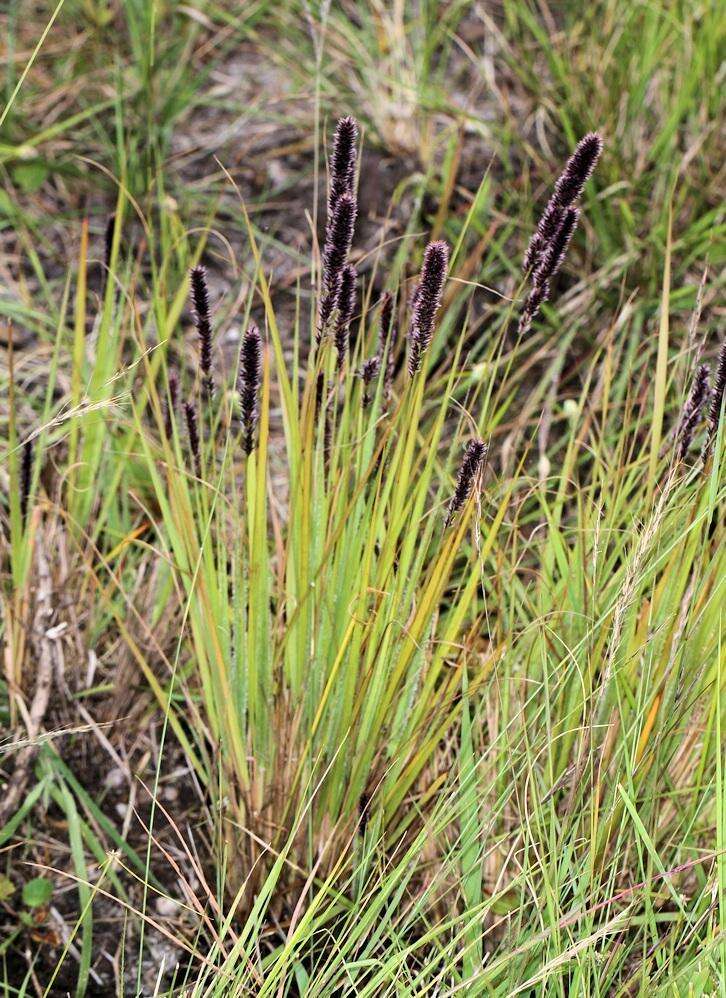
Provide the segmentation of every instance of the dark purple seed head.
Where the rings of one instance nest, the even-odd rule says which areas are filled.
[[[189,447],[193,458],[195,473],[199,479],[201,475],[200,442],[196,411],[192,402],[186,400],[183,405],[187,428]]]
[[[460,466],[454,491],[448,507],[445,522],[445,527],[449,526],[457,512],[461,510],[474,492],[475,487],[481,488],[481,477],[488,449],[487,445],[480,439],[476,439],[469,442],[466,446],[462,462]]]
[[[323,250],[323,282],[326,291],[330,292],[334,285],[335,279],[345,265],[351,248],[354,231],[357,208],[355,195],[351,192],[344,192],[337,200],[329,225]]]
[[[362,401],[363,408],[367,408],[371,402],[370,393],[370,387],[377,377],[381,367],[380,356],[376,355],[364,361],[358,373],[362,380],[364,385]]]
[[[33,457],[33,446],[32,439],[27,439],[22,447],[20,474],[19,478],[20,508],[21,520],[24,525],[26,521],[31,489]]]
[[[167,438],[172,439],[172,434],[173,420],[175,415],[178,403],[179,385],[177,373],[173,371],[168,374],[168,396],[166,402],[165,427],[165,431]]]
[[[533,285],[519,319],[518,332],[519,337],[526,335],[538,313],[543,302],[549,298],[550,290],[549,281],[545,280],[542,283]]]
[[[696,371],[688,397],[682,410],[676,433],[677,453],[678,459],[682,461],[686,458],[692,442],[695,431],[701,419],[703,408],[709,394],[709,369],[707,365],[700,365]]]
[[[356,120],[349,115],[340,119],[336,126],[330,163],[330,179],[328,203],[328,218],[331,218],[340,196],[345,193],[352,193],[354,188],[357,152],[358,128]]]
[[[590,133],[581,140],[556,183],[553,194],[545,208],[530,242],[524,258],[524,269],[526,273],[538,266],[550,247],[552,241],[563,222],[566,210],[581,196],[585,183],[592,173],[602,150],[602,140],[598,133]]]
[[[701,453],[702,461],[706,461],[715,441],[717,435],[723,402],[726,391],[726,339],[720,349],[712,386],[710,390],[706,420],[707,426],[706,439]]]
[[[524,269],[527,273],[536,265],[541,256],[544,247],[548,245],[561,225],[563,217],[563,210],[551,200],[546,207],[532,236],[524,258]]]
[[[380,302],[380,311],[378,341],[378,352],[381,357],[384,357],[393,338],[393,308],[394,306],[393,297],[390,291],[385,291],[381,297]]]
[[[108,219],[106,226],[104,237],[104,269],[107,281],[109,276],[116,223],[116,214],[112,213]]]
[[[555,275],[561,266],[579,218],[579,209],[571,207],[565,210],[560,225],[548,243],[543,249],[539,259],[539,263],[532,276],[532,283],[536,285],[541,284],[550,279]]]
[[[323,289],[320,303],[317,339],[321,339],[332,314],[337,305],[337,301],[343,269],[346,265],[353,238],[357,208],[355,196],[352,192],[345,192],[339,197],[328,225],[322,256],[322,279]]]
[[[349,327],[355,309],[356,297],[356,282],[357,274],[355,268],[351,265],[346,265],[341,272],[339,290],[337,298],[337,317],[334,340],[337,353],[337,365],[340,370],[344,365],[349,346]]]
[[[726,389],[726,339],[720,349],[712,389],[708,415],[709,433],[714,436],[717,432],[724,396]]]
[[[191,271],[191,291],[195,314],[195,322],[199,337],[200,351],[200,366],[202,374],[203,395],[207,398],[211,397],[214,385],[212,375],[212,338],[206,270],[201,266],[196,266]]]
[[[554,197],[563,209],[573,204],[582,194],[585,184],[592,174],[602,151],[603,145],[602,138],[598,133],[592,132],[583,137],[578,144],[574,152],[568,161],[564,171],[555,184]]]
[[[243,447],[247,455],[251,454],[255,446],[255,440],[259,419],[259,400],[262,377],[262,341],[258,327],[252,322],[243,338],[241,347],[238,383],[243,433]]]
[[[448,269],[449,247],[444,241],[437,241],[429,244],[426,249],[421,274],[416,288],[409,336],[411,347],[409,359],[409,371],[412,376],[419,370],[423,353],[429,346],[433,336],[435,320],[442,301],[443,291]]]

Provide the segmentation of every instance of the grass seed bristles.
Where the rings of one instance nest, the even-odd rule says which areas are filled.
[[[357,275],[355,267],[348,265],[343,268],[341,273],[337,299],[337,313],[335,325],[334,341],[337,353],[337,369],[342,369],[349,351],[350,335],[350,323],[355,309],[356,299],[356,281]]]
[[[603,145],[601,136],[597,133],[588,133],[578,144],[557,181],[552,195],[541,217],[527,249],[524,260],[524,271],[530,271],[538,265],[543,255],[548,251],[551,242],[563,221],[566,210],[578,200],[601,154]]]
[[[481,481],[488,448],[487,444],[482,439],[474,439],[467,444],[457,477],[455,488],[447,509],[444,526],[448,527],[456,515],[465,505],[475,490],[481,490]]]
[[[173,423],[178,405],[179,385],[179,381],[177,373],[173,371],[168,374],[168,395],[165,401],[165,422],[164,426],[166,437],[171,440],[173,433]]]
[[[200,441],[196,411],[193,403],[186,399],[183,405],[187,429],[189,447],[193,458],[195,474],[199,478],[201,478],[201,464]]]
[[[363,408],[367,408],[370,403],[370,387],[372,383],[378,375],[381,365],[381,361],[380,356],[376,355],[364,361],[358,373],[362,380],[364,388],[363,392],[362,401]]]
[[[409,374],[413,377],[420,368],[423,355],[430,345],[433,336],[435,320],[442,301],[443,291],[448,269],[449,247],[445,241],[441,240],[430,243],[426,248],[422,269],[413,297],[412,314],[409,336],[410,347],[409,362]]]
[[[20,473],[19,479],[20,505],[20,510],[21,522],[25,524],[27,516],[29,502],[31,489],[33,457],[33,446],[32,439],[29,439],[24,442],[22,449]]]
[[[205,400],[210,399],[213,393],[214,387],[212,372],[212,335],[209,304],[209,296],[205,269],[201,265],[193,268],[190,274],[191,294],[195,315],[195,323],[199,338],[200,360],[200,366],[202,378],[202,393]]]
[[[343,270],[347,262],[353,238],[357,208],[354,192],[346,191],[337,200],[326,234],[326,239],[322,254],[323,268],[323,294],[321,300],[319,318],[319,336],[323,332],[337,303]]]
[[[719,353],[713,383],[711,387],[707,415],[707,432],[703,450],[703,459],[706,459],[715,439],[717,434],[726,387],[726,340],[722,343]]]
[[[676,434],[676,445],[678,459],[682,461],[686,458],[692,442],[695,431],[701,419],[703,408],[708,399],[709,393],[709,369],[707,365],[700,365],[695,373],[688,397],[683,407]]]
[[[535,286],[540,285],[550,280],[560,269],[579,219],[579,209],[571,207],[565,211],[560,224],[549,243],[542,252],[537,267],[532,276],[532,282]]]
[[[259,420],[259,400],[262,376],[262,342],[258,327],[252,322],[245,333],[241,346],[238,383],[243,434],[243,448],[248,457],[254,449],[256,433]]]
[[[337,124],[334,135],[332,152],[330,160],[330,171],[328,205],[328,223],[332,219],[337,202],[344,193],[353,193],[354,189],[357,154],[358,126],[354,118],[349,115],[340,119]]]

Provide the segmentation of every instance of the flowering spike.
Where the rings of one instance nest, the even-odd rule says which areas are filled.
[[[568,207],[578,200],[584,189],[585,184],[592,174],[596,164],[602,152],[603,144],[601,136],[595,132],[590,132],[582,138],[567,163],[564,171],[555,184],[554,196],[563,209]]]
[[[520,316],[518,328],[518,336],[522,337],[528,332],[543,302],[549,299],[550,289],[549,281],[546,280],[539,284],[533,285],[522,312]]]
[[[255,437],[259,419],[259,398],[262,375],[262,342],[258,327],[252,322],[243,338],[240,354],[239,385],[239,392],[243,433],[243,447],[246,454],[251,454],[255,446]]]
[[[334,340],[337,352],[337,366],[340,370],[344,365],[349,346],[349,327],[355,309],[356,297],[356,280],[357,274],[355,268],[351,264],[343,268],[341,275],[337,301],[337,317]]]
[[[104,267],[105,279],[107,282],[110,271],[112,252],[116,225],[116,214],[114,213],[109,216],[106,226],[104,236]]]
[[[716,437],[718,429],[722,406],[726,389],[726,339],[720,350],[710,396],[710,401],[707,414],[707,436],[703,451],[703,459],[706,459]]]
[[[362,400],[362,404],[364,409],[368,407],[370,403],[370,387],[372,383],[377,377],[381,367],[381,359],[377,354],[364,361],[358,373],[362,380],[364,387]]]
[[[31,489],[33,454],[33,448],[32,439],[27,439],[24,443],[22,449],[21,464],[19,481],[20,503],[20,510],[21,520],[24,525],[26,520]]]
[[[193,458],[195,473],[198,478],[201,478],[200,441],[198,428],[196,411],[193,404],[187,399],[183,405],[186,420],[189,446]]]
[[[191,271],[191,291],[200,346],[200,364],[202,375],[203,396],[208,399],[212,396],[214,385],[212,374],[212,336],[209,305],[209,297],[205,269],[201,266],[195,266]]]
[[[422,356],[431,343],[436,316],[441,304],[448,267],[449,248],[445,241],[437,241],[429,244],[425,251],[422,269],[413,300],[413,311],[409,336],[411,347],[409,359],[409,372],[413,377],[420,368]]]
[[[586,183],[593,171],[601,153],[603,145],[601,136],[597,133],[589,133],[580,141],[555,185],[554,191],[542,215],[528,247],[524,260],[524,268],[527,272],[538,264],[543,254],[547,252],[551,241],[562,223],[566,210],[579,199]]]
[[[179,382],[176,372],[172,371],[168,377],[168,397],[166,402],[165,427],[165,431],[167,438],[171,439],[172,435],[172,425],[178,402]]]
[[[463,459],[460,466],[454,491],[448,507],[445,522],[445,527],[449,526],[457,512],[462,509],[471,496],[475,488],[481,488],[481,476],[486,458],[488,447],[481,439],[476,439],[469,442],[466,446]]]
[[[328,221],[332,219],[334,210],[341,195],[345,193],[352,193],[354,188],[357,153],[358,127],[356,120],[349,115],[340,119],[336,126],[330,163],[330,178],[328,204]]]
[[[378,356],[384,369],[384,395],[387,399],[391,390],[395,368],[395,343],[398,332],[394,314],[394,300],[391,292],[385,291],[381,299],[381,305],[378,340]]]
[[[695,430],[701,418],[703,408],[709,394],[709,369],[707,365],[700,365],[696,371],[688,397],[683,407],[676,433],[678,459],[682,461],[686,458],[692,441]]]
[[[541,284],[550,279],[557,273],[563,261],[573,234],[577,225],[580,213],[578,209],[570,207],[564,213],[558,229],[541,255],[539,264],[532,276],[532,283],[536,285]]]
[[[342,272],[346,264],[352,243],[357,207],[355,195],[347,190],[338,199],[328,226],[322,257],[323,271],[323,294],[320,307],[319,324],[319,337],[321,336],[336,306]]]

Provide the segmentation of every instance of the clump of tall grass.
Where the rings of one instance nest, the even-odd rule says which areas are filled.
[[[318,967],[317,993],[386,993],[408,979],[412,993],[435,993],[444,983],[465,993],[509,992],[572,971],[563,986],[609,993],[615,980],[633,985],[634,970],[616,945],[603,962],[599,942],[633,933],[631,897],[649,884],[648,932],[695,958],[714,921],[710,875],[672,887],[671,878],[712,856],[714,809],[698,795],[721,780],[715,765],[720,693],[718,594],[724,559],[715,537],[726,355],[723,349],[711,385],[702,366],[674,426],[675,448],[663,456],[659,491],[652,495],[621,342],[611,338],[583,364],[580,396],[569,401],[557,464],[548,475],[528,476],[526,446],[503,477],[497,451],[504,428],[519,417],[509,372],[528,351],[527,339],[507,356],[503,332],[491,343],[484,375],[473,377],[447,309],[456,288],[457,254],[440,238],[417,244],[402,279],[387,273],[384,253],[376,260],[380,297],[356,254],[358,126],[346,117],[334,136],[319,284],[300,296],[292,330],[282,331],[254,227],[242,207],[254,275],[235,325],[241,332],[233,363],[220,354],[200,250],[191,258],[189,283],[167,303],[165,283],[157,285],[152,318],[162,341],[153,352],[135,339],[127,416],[104,425],[96,410],[111,407],[104,344],[130,350],[118,331],[123,297],[105,293],[94,356],[87,357],[82,297],[76,311],[71,398],[76,407],[63,489],[81,548],[91,533],[99,598],[155,694],[217,818],[218,927],[195,994],[274,993]],[[556,185],[527,251],[519,333],[528,331],[551,291],[579,219],[577,204],[602,148],[593,134],[580,143]],[[19,452],[12,423],[11,534],[19,552],[33,528],[31,505],[43,446]],[[139,536],[148,561],[153,608],[140,613],[112,568]],[[178,318],[191,289],[196,371],[180,365]],[[12,647],[23,644],[24,581],[9,614]],[[108,454],[107,489],[95,500],[87,490]],[[161,677],[134,631],[143,624],[147,645],[169,669]],[[118,255],[120,211],[106,252],[112,272]],[[682,466],[703,432],[703,468]],[[175,629],[172,654],[156,637],[164,619]],[[127,496],[142,510],[140,523],[123,519]],[[447,347],[433,362],[437,335]],[[27,579],[26,555],[14,574]]]

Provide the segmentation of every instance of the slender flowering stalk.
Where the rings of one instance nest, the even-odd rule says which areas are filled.
[[[378,375],[381,367],[381,361],[380,356],[376,355],[367,359],[362,365],[358,373],[362,380],[364,388],[363,391],[362,404],[364,409],[370,405],[370,387],[372,383]]]
[[[203,398],[208,399],[213,395],[214,384],[212,374],[212,336],[209,305],[209,297],[205,269],[201,266],[196,266],[191,271],[191,292],[200,347],[200,366],[202,374],[202,382]]]
[[[676,433],[677,458],[682,461],[686,458],[692,442],[695,430],[701,418],[703,408],[709,394],[709,369],[707,365],[700,365],[696,371],[688,397],[683,407]]]
[[[378,353],[381,358],[384,358],[388,349],[393,336],[393,297],[390,291],[385,291],[381,297],[380,302],[380,310],[378,340]]]
[[[707,435],[703,450],[703,460],[707,458],[717,434],[724,397],[726,390],[726,339],[720,349],[719,356],[710,395],[710,401],[707,414]]]
[[[423,266],[414,296],[412,317],[409,335],[410,344],[409,373],[413,377],[420,368],[423,354],[428,348],[433,337],[435,320],[442,301],[443,291],[448,269],[449,248],[445,241],[437,241],[429,244],[425,250]]]
[[[388,399],[391,391],[395,369],[395,343],[398,332],[394,314],[394,300],[391,292],[385,291],[381,299],[381,306],[379,326],[379,338],[378,355],[384,370],[384,398]]]
[[[196,411],[191,401],[186,400],[183,404],[187,428],[188,438],[190,450],[193,458],[195,473],[198,478],[201,478],[200,438],[198,428]]]
[[[588,133],[579,143],[566,165],[565,169],[557,181],[552,195],[542,215],[528,247],[524,260],[524,271],[532,270],[539,262],[540,258],[547,250],[552,239],[562,223],[565,211],[579,199],[586,183],[593,171],[602,151],[603,145],[601,136],[597,133]]]
[[[328,227],[322,256],[323,270],[323,293],[320,306],[318,340],[321,336],[337,303],[343,271],[347,261],[353,238],[357,208],[356,198],[353,192],[347,190],[340,195],[335,205]]]
[[[482,439],[476,439],[469,442],[466,446],[463,459],[460,466],[454,491],[448,507],[445,522],[445,528],[450,525],[454,517],[465,505],[473,493],[475,488],[481,489],[481,479],[488,448]]]
[[[252,322],[244,335],[241,347],[238,385],[243,433],[243,447],[246,454],[250,456],[255,446],[255,438],[259,420],[259,399],[262,376],[262,342],[258,327]]]
[[[31,487],[33,455],[33,447],[32,440],[28,438],[23,445],[22,450],[20,474],[19,479],[20,506],[21,522],[25,524],[27,516]]]
[[[173,427],[173,422],[178,405],[179,381],[176,372],[172,371],[168,377],[168,396],[166,401],[165,414],[165,433],[168,439],[172,439]]]
[[[348,265],[342,269],[340,280],[337,303],[337,318],[334,338],[337,354],[337,366],[339,370],[343,368],[348,353],[350,338],[349,329],[355,308],[356,298],[356,282],[357,274],[354,266]]]
[[[357,153],[358,127],[356,120],[350,116],[345,116],[338,121],[334,135],[332,152],[330,162],[330,176],[328,202],[328,223],[332,220],[336,205],[341,195],[345,193],[352,193],[354,189]]]

